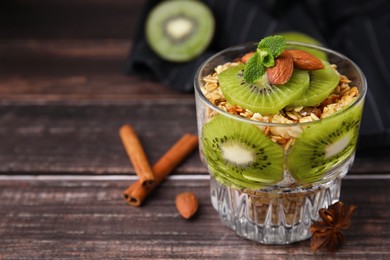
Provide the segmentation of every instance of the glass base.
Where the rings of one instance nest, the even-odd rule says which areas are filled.
[[[337,178],[322,184],[316,185],[306,189],[283,191],[258,191],[250,193],[245,192],[231,188],[220,183],[211,176],[211,180],[210,184],[212,205],[217,211],[222,222],[228,227],[234,230],[239,236],[265,244],[287,244],[307,239],[311,236],[310,227],[312,222],[319,219],[318,211],[322,208],[325,208],[339,200],[342,175]]]

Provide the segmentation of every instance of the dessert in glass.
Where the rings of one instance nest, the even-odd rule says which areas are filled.
[[[318,210],[329,206],[339,200],[341,181],[353,164],[366,89],[366,81],[364,75],[357,65],[341,54],[322,47],[296,42],[283,42],[280,36],[270,36],[257,43],[246,43],[226,49],[209,58],[199,69],[195,77],[195,95],[201,160],[211,175],[210,188],[212,205],[217,211],[222,222],[242,237],[266,244],[287,244],[306,239],[311,236],[310,229],[312,222],[319,219]]]

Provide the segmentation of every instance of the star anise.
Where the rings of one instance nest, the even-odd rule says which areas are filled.
[[[340,243],[344,241],[344,236],[341,230],[346,229],[350,226],[352,214],[356,210],[357,206],[354,205],[346,206],[340,201],[339,201],[329,206],[328,209],[323,208],[319,210],[319,214],[323,221],[314,222],[311,226],[310,230],[313,234],[311,240],[311,250],[316,251],[322,247],[326,247],[329,252],[334,252],[336,248],[337,243],[340,242]]]

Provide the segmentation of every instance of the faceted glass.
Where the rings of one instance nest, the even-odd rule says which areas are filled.
[[[289,42],[287,48],[294,49],[304,48],[325,54],[330,64],[335,64],[340,74],[345,75],[352,81],[351,85],[356,86],[359,91],[359,96],[351,105],[326,118],[309,122],[287,124],[260,122],[233,115],[210,102],[204,95],[201,89],[204,84],[204,77],[213,73],[216,67],[232,61],[255,49],[257,45],[253,43],[242,44],[222,51],[213,56],[200,66],[194,80],[197,114],[197,122],[200,141],[200,155],[202,162],[208,169],[211,175],[210,188],[212,205],[218,213],[222,222],[228,227],[234,230],[240,236],[266,244],[287,244],[306,239],[311,236],[310,229],[311,223],[319,218],[318,212],[320,208],[325,208],[339,200],[341,181],[352,165],[354,160],[358,132],[367,85],[365,77],[356,64],[341,54],[328,49],[301,43]],[[271,129],[281,132],[297,133],[286,149],[281,149],[283,162],[280,166],[283,172],[279,181],[271,183],[265,179],[263,183],[257,179],[256,186],[244,187],[246,182],[237,177],[239,173],[230,173],[226,168],[218,167],[218,156],[212,156],[213,150],[205,151],[204,142],[208,141],[204,134],[205,126],[211,122],[216,117],[229,119],[232,125],[236,124],[245,127],[255,127],[260,130]],[[318,168],[318,175],[312,176],[295,169],[294,165],[301,165],[310,164],[311,157],[295,157],[291,151],[300,139],[307,138],[313,130],[320,132],[336,122],[350,122],[353,116],[353,124],[347,127],[348,132],[352,126],[356,129],[327,148],[325,156],[332,159],[331,163],[323,166],[313,165]],[[262,156],[268,157],[267,150],[263,149]],[[311,152],[315,155],[319,152],[313,147]],[[318,135],[325,143],[327,137]],[[221,133],[226,130],[220,128]],[[229,164],[228,160],[222,164]]]

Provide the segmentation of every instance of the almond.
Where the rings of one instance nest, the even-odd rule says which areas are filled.
[[[254,52],[250,52],[246,54],[241,58],[242,63],[246,64],[254,54]]]
[[[288,51],[292,57],[294,62],[294,66],[299,69],[306,70],[316,70],[323,69],[324,67],[323,62],[322,64],[321,60],[307,52],[302,50],[290,50]]]
[[[198,200],[194,193],[192,192],[183,192],[185,193],[181,193],[176,196],[176,207],[179,213],[183,218],[188,219],[192,217],[197,211],[199,205]]]
[[[267,74],[269,82],[276,85],[285,84],[290,79],[293,72],[294,66],[293,60],[290,54],[286,51],[285,51],[275,60],[275,64],[273,67],[267,68]]]

